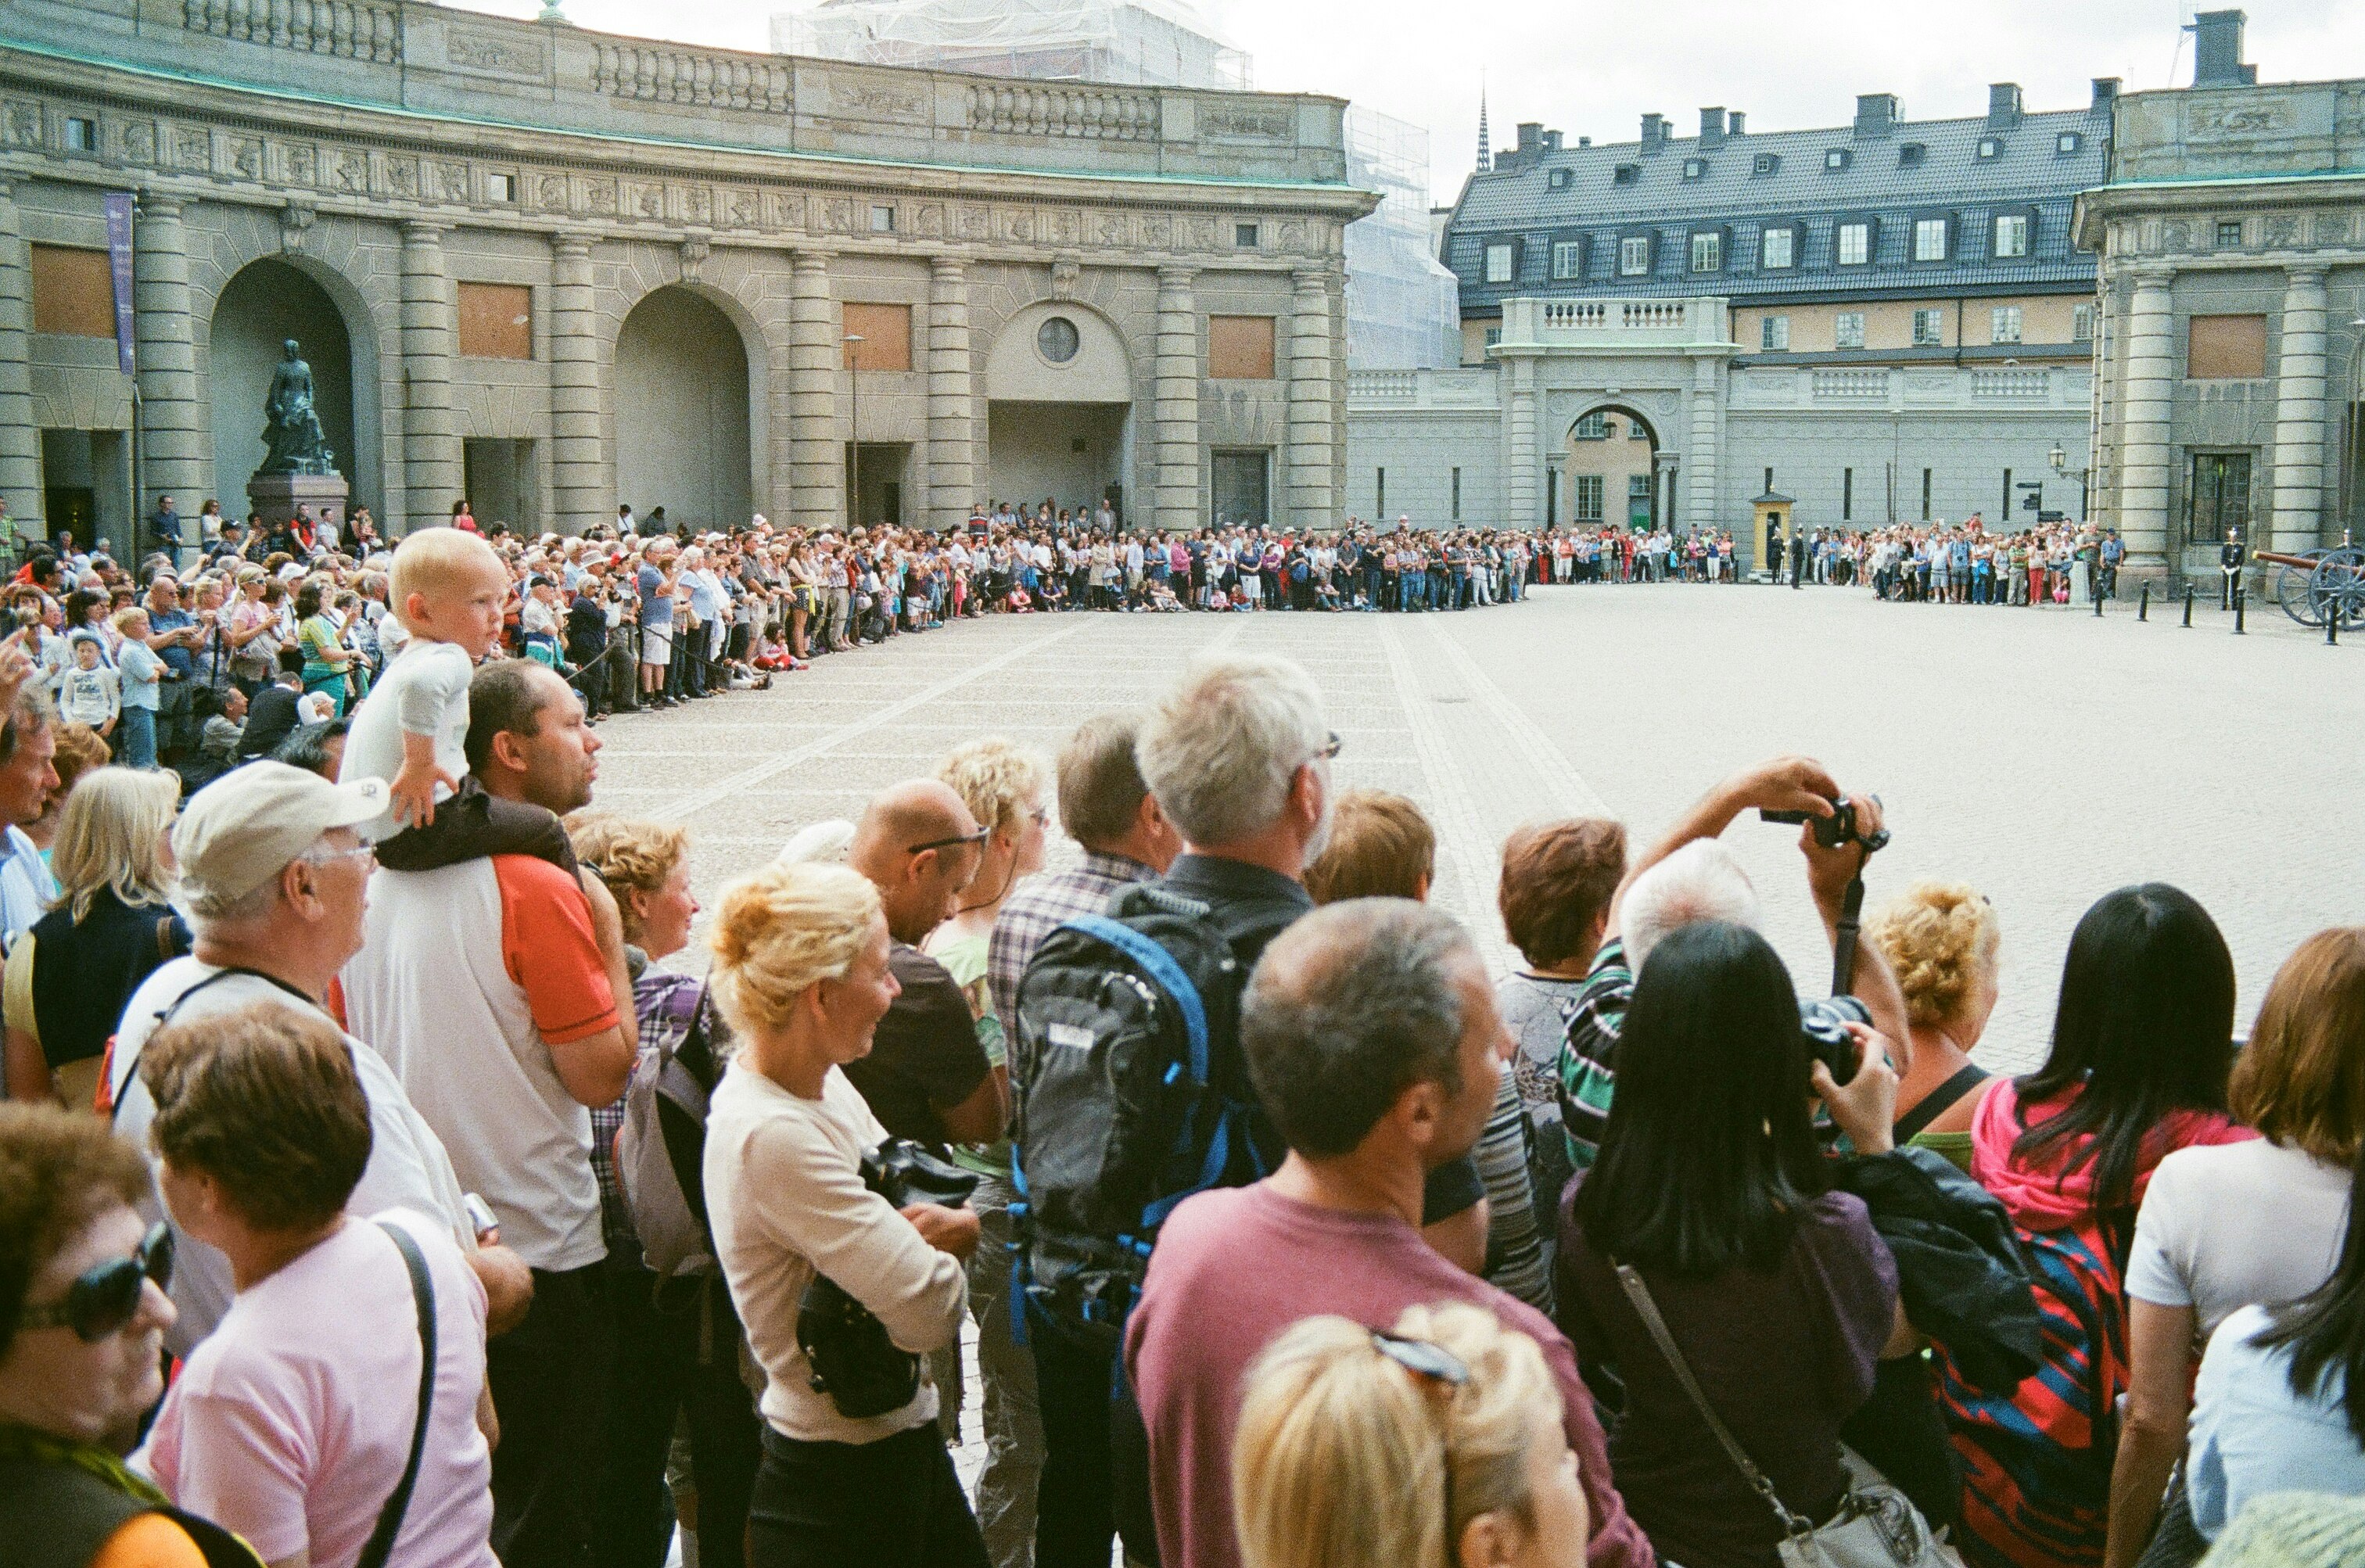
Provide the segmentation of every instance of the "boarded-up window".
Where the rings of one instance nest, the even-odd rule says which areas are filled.
[[[1272,379],[1275,374],[1275,320],[1269,317],[1213,316],[1209,318],[1209,376],[1220,379]]]
[[[102,250],[61,247],[36,243],[29,246],[34,332],[113,338],[116,329],[113,286],[108,253]]]
[[[912,308],[907,305],[846,301],[843,306],[844,332],[848,336],[859,336],[863,342],[845,343],[846,366],[862,371],[910,371],[913,367],[912,344]]]
[[[2191,316],[2189,324],[2188,377],[2193,379],[2258,379],[2266,375],[2267,319],[2262,315]]]
[[[458,286],[458,329],[460,354],[468,357],[521,359],[532,358],[532,292],[529,286],[463,281]]]

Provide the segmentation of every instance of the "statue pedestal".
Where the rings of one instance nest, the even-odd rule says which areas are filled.
[[[255,474],[245,486],[251,505],[267,529],[293,520],[297,506],[307,507],[316,521],[325,519],[333,522],[339,537],[344,537],[349,484],[341,475]]]

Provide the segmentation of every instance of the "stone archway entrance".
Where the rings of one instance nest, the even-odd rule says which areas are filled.
[[[1609,524],[1646,532],[1664,520],[1660,477],[1662,443],[1655,427],[1642,414],[1623,405],[1607,404],[1589,410],[1573,422],[1565,435],[1559,483],[1565,487],[1564,514],[1575,527],[1590,527]]]
[[[1132,385],[1128,358],[1115,327],[1097,312],[1075,301],[1043,301],[1021,310],[1001,330],[987,357],[985,379],[988,398],[987,494],[1029,510],[1042,503],[1090,511],[1106,500],[1124,524],[1138,526],[1147,521],[1147,508],[1134,500],[1130,480]]]
[[[617,497],[644,517],[664,505],[669,521],[710,528],[745,525],[752,513],[749,375],[745,346],[736,328],[719,308],[686,287],[665,286],[644,297],[627,316],[618,334],[614,364]]]
[[[352,344],[344,317],[326,289],[298,267],[267,257],[252,263],[232,277],[217,300],[209,329],[207,381],[213,427],[215,485],[226,516],[242,519],[247,509],[245,483],[265,458],[263,406],[286,339],[295,339],[313,375],[315,409],[337,468],[351,487],[353,504],[368,503],[374,474],[356,443]],[[184,513],[195,515],[196,503],[182,502]]]

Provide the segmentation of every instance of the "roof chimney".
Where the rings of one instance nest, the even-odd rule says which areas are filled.
[[[2189,28],[2196,34],[2194,87],[2256,84],[2256,67],[2242,63],[2245,13],[2238,9],[2197,13]]]
[[[1899,103],[1895,95],[1885,93],[1859,95],[1853,132],[1856,139],[1884,138],[1892,132],[1899,118]]]
[[[1703,106],[1700,110],[1700,128],[1698,140],[1703,151],[1720,145],[1725,138],[1725,110],[1721,106]]]
[[[1576,144],[1580,148],[1588,148],[1592,145],[1590,137],[1586,135],[1580,135]]]
[[[1744,119],[1743,111],[1729,111],[1727,116],[1726,131],[1729,138],[1739,138],[1744,135]]]
[[[1562,150],[1563,142],[1563,133],[1557,129],[1548,129],[1543,132],[1542,150],[1546,152],[1556,152]]]
[[[1517,150],[1523,153],[1532,152],[1538,149],[1541,141],[1542,127],[1541,122],[1519,122],[1517,127]]]
[[[2022,118],[2022,91],[2017,84],[1999,83],[1990,85],[1986,124],[1990,129],[2009,129],[2017,126]]]
[[[2092,93],[2090,110],[2094,112],[2107,112],[2113,107],[2120,92],[2121,79],[2116,77],[2092,78]]]
[[[1642,115],[1641,122],[1641,148],[1643,152],[1655,151],[1660,142],[1664,118],[1659,112],[1650,112]]]

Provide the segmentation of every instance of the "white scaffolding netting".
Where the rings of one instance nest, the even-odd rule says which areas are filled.
[[[1380,207],[1345,230],[1347,352],[1351,369],[1417,369],[1456,365],[1461,358],[1458,280],[1434,255],[1429,201],[1429,136],[1425,129],[1353,104],[1345,116],[1349,183],[1381,195]]]
[[[1194,9],[1180,0],[822,0],[817,6],[772,17],[771,45],[779,52],[877,64],[959,71],[1026,79],[1242,90],[1252,86],[1250,56],[1216,36]]]

